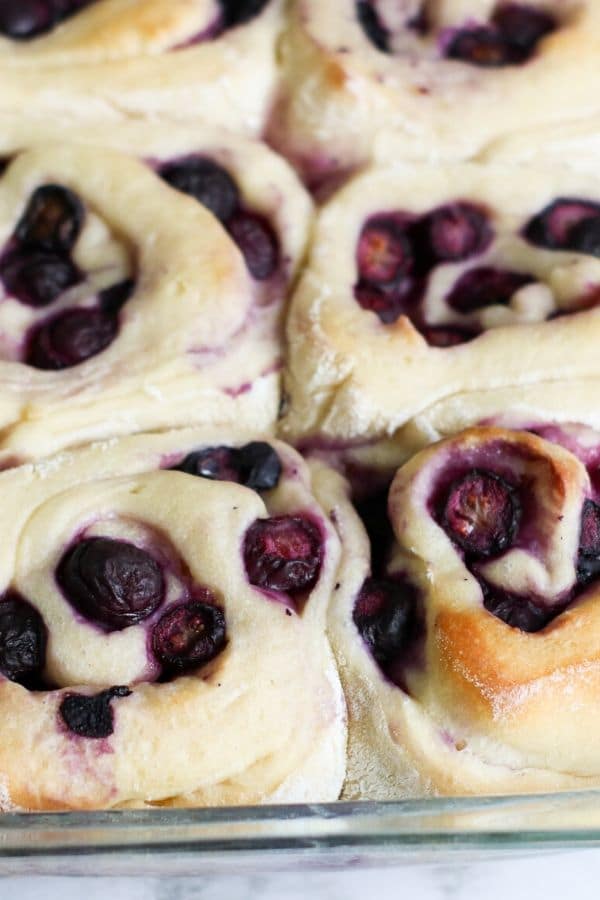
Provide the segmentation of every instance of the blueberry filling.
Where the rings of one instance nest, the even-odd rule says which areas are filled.
[[[471,557],[481,558],[504,552],[512,543],[520,522],[521,508],[515,489],[503,479],[492,472],[474,469],[455,480],[450,486],[441,510],[441,523],[448,536]]]
[[[365,34],[372,44],[379,50],[386,53],[390,53],[390,35],[388,30],[382,24],[372,4],[372,0],[357,0],[356,5],[356,16]]]
[[[214,480],[230,481],[242,484],[256,491],[270,490],[278,485],[282,470],[280,459],[272,446],[265,442],[252,442],[240,448],[224,446],[211,447],[190,453],[177,465],[171,468],[189,474]]]
[[[414,631],[415,622],[416,596],[414,589],[406,583],[389,579],[381,579],[367,578],[362,586],[353,611],[353,621],[376,661],[383,667],[397,660],[405,649]]]
[[[194,155],[178,161],[165,164],[159,170],[158,174],[174,188],[193,197],[213,213],[227,229],[243,254],[248,269],[256,280],[266,280],[273,275],[278,265],[280,252],[278,239],[268,221],[263,216],[242,210],[238,187],[229,173],[221,166],[209,159]]]
[[[66,551],[59,563],[56,572],[57,581],[67,600],[86,618],[105,627],[110,631],[122,629],[140,622],[149,616],[163,603],[165,595],[165,583],[161,567],[149,553],[127,542],[108,538],[95,537],[82,540]]]
[[[28,686],[38,681],[44,668],[47,642],[47,631],[42,618],[38,611],[15,592],[9,592],[0,602],[0,670],[4,676],[11,680]]]
[[[254,278],[259,281],[266,280],[272,276],[277,268],[279,257],[279,248],[277,238],[273,230],[265,218],[259,215],[238,210],[227,222],[227,229],[243,254],[247,267]]]
[[[96,0],[0,0],[0,33],[14,40],[29,40],[49,31],[59,23]]]
[[[236,183],[226,170],[209,159],[193,156],[186,159],[164,165],[159,171],[159,175],[175,189],[194,198],[209,210],[222,222],[228,222],[240,203],[239,193]]]
[[[484,607],[495,616],[510,626],[528,633],[534,633],[544,628],[562,609],[540,605],[527,598],[521,597],[490,585],[480,579],[484,600]]]
[[[114,717],[111,702],[114,698],[122,698],[131,695],[131,690],[124,686],[116,686],[92,696],[77,694],[69,694],[65,696],[59,707],[59,714],[63,722],[72,733],[82,737],[99,739],[108,737],[114,733]]]
[[[595,256],[600,256],[600,204],[594,203],[576,198],[559,198],[530,220],[524,230],[524,237],[534,245],[553,250],[570,250]]]
[[[243,552],[246,571],[251,584],[263,588],[275,591],[295,593],[309,589],[314,585],[318,577],[322,560],[322,541],[318,528],[309,520],[300,516],[282,516],[273,518],[256,520],[250,527],[245,535]]]
[[[25,360],[28,365],[41,370],[60,370],[77,365],[96,355],[109,346],[118,333],[118,321],[115,316],[96,308],[77,308],[62,312],[33,328],[28,337]]]
[[[0,276],[7,292],[21,302],[32,307],[44,307],[52,303],[66,290],[81,282],[81,274],[69,257],[61,253],[40,249],[23,249],[12,253],[0,262]]]
[[[591,500],[585,500],[583,505],[577,564],[577,579],[580,584],[587,584],[600,575],[600,506]]]
[[[528,275],[521,273],[489,267],[480,267],[465,272],[455,284],[447,298],[448,305],[459,313],[466,314],[491,305],[508,305],[513,296],[518,290],[527,285],[533,283],[534,279]]]
[[[358,279],[354,287],[354,296],[361,307],[376,313],[382,323],[389,325],[405,314],[431,345],[441,347],[453,346],[476,337],[479,332],[476,328],[449,325],[433,326],[425,321],[422,304],[428,277],[436,266],[466,260],[485,251],[494,235],[485,210],[473,204],[459,201],[435,209],[419,218],[400,212],[375,216],[366,223],[361,232],[356,251]]]
[[[267,5],[270,0],[218,0],[221,9],[222,21],[222,27],[226,29],[247,23],[259,15]]]
[[[224,649],[226,642],[226,626],[224,612],[214,604],[212,594],[207,590],[203,592],[211,602],[194,601],[168,610],[155,625],[152,634],[152,647],[155,655],[167,672],[178,673],[203,666],[214,658]]]
[[[554,18],[546,12],[517,4],[508,4],[497,9],[489,24],[464,28],[456,32],[446,49],[446,57],[481,67],[500,67],[524,63],[534,55],[541,39],[556,29],[557,24]]]
[[[71,250],[80,234],[84,219],[84,211],[82,203],[73,192],[61,186],[51,184],[37,188],[31,197],[24,213],[15,230],[15,237],[22,246],[48,249],[67,252]]]

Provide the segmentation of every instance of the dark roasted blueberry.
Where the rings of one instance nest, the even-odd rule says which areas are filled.
[[[553,250],[562,249],[576,249],[574,236],[577,230],[581,236],[584,223],[589,220],[596,220],[600,215],[600,205],[576,198],[559,198],[530,220],[524,230],[524,236],[532,243],[538,246]]]
[[[226,481],[241,483],[241,472],[240,453],[239,449],[226,446],[215,446],[198,451],[190,452],[178,465],[171,467],[176,471],[213,480]]]
[[[114,721],[111,699],[127,697],[132,693],[128,687],[122,686],[116,686],[95,695],[66,694],[59,707],[59,714],[64,723],[72,733],[82,737],[99,739],[108,737],[114,732]]]
[[[30,366],[43,370],[59,370],[77,365],[96,355],[109,346],[118,333],[118,322],[116,318],[98,309],[69,309],[36,326],[32,331],[28,340],[25,361]]]
[[[228,221],[227,226],[230,234],[242,253],[249,271],[255,279],[261,281],[270,278],[276,270],[279,262],[279,245],[277,237],[267,220],[263,217],[256,214],[241,211],[237,211]]]
[[[519,63],[524,62],[532,56],[539,41],[548,34],[555,30],[557,26],[556,20],[549,14],[542,10],[518,4],[511,3],[498,8],[492,19],[510,50],[512,62]]]
[[[3,259],[0,263],[0,277],[8,294],[26,305],[37,307],[47,306],[59,297],[63,292],[81,281],[81,275],[77,268],[66,255],[52,251],[25,249],[16,251]]]
[[[112,630],[120,630],[148,618],[162,603],[165,595],[165,583],[161,567],[149,553],[127,542],[110,538],[94,537],[79,541],[64,554],[56,570],[57,581],[68,601],[85,617]]]
[[[585,500],[582,511],[577,566],[577,576],[580,583],[586,584],[600,575],[600,506],[591,500]]]
[[[482,308],[494,305],[508,305],[514,294],[524,286],[533,283],[534,279],[528,275],[521,273],[487,267],[480,267],[465,272],[457,281],[447,298],[448,305],[453,309],[464,314],[470,313]]]
[[[453,203],[435,210],[426,217],[423,229],[429,255],[437,263],[462,261],[482,251],[490,244],[492,232],[485,213],[474,205],[466,203]]]
[[[447,58],[457,60],[481,67],[500,67],[510,65],[513,61],[509,45],[497,30],[488,26],[479,26],[458,31],[454,36],[446,49]]]
[[[404,583],[390,579],[382,580],[367,578],[362,587],[357,599],[353,613],[353,620],[358,630],[373,656],[382,666],[398,659],[406,645],[414,626],[416,595],[412,587]]]
[[[202,590],[203,600],[197,600],[169,609],[154,626],[152,636],[152,645],[154,654],[167,671],[180,672],[200,667],[216,657],[226,645],[226,625],[224,613],[215,603],[215,599],[209,590]]]
[[[250,21],[259,15],[267,5],[270,0],[218,0],[220,6],[222,11],[222,23],[224,28],[229,28],[244,24]]]
[[[174,188],[194,198],[213,213],[222,222],[227,222],[231,217],[239,205],[239,193],[236,183],[224,168],[207,158],[193,156],[180,161],[165,164],[159,171],[160,176]]]
[[[357,246],[357,263],[360,279],[376,285],[388,284],[408,275],[414,267],[414,252],[409,239],[404,230],[390,219],[376,219],[367,223],[363,228]]]
[[[574,226],[571,230],[569,237],[569,248],[580,253],[600,258],[600,214],[594,217],[586,219]]]
[[[9,592],[0,602],[0,672],[9,679],[27,685],[39,679],[45,664],[47,632],[43,619],[37,610],[15,592]]]
[[[558,614],[559,610],[554,610],[537,604],[530,600],[515,595],[498,588],[483,584],[484,606],[488,611],[507,624],[524,632],[533,633],[542,629]]]
[[[485,557],[502,552],[510,546],[517,530],[520,518],[520,505],[514,489],[500,477],[492,472],[474,469],[454,481],[449,488],[442,511],[441,522],[442,526],[451,539],[468,553],[478,557]]]
[[[318,577],[322,560],[322,540],[318,528],[309,520],[300,516],[281,516],[273,518],[256,520],[247,531],[244,542],[244,560],[249,580],[253,585],[271,590],[293,593],[308,589],[313,586]]]
[[[383,52],[390,52],[389,40],[390,36],[388,31],[381,23],[371,0],[357,0],[356,5],[356,13],[358,20],[370,42],[379,50]]]
[[[101,310],[111,316],[116,316],[123,306],[130,298],[135,288],[135,281],[132,279],[127,279],[110,286],[99,293],[99,301]]]
[[[361,281],[355,285],[354,292],[355,299],[362,308],[376,313],[382,323],[387,324],[392,324],[402,315],[407,315],[410,319],[414,314],[423,291],[422,281],[408,277],[399,279],[394,285],[380,287],[368,282]]]
[[[27,40],[45,32],[52,27],[54,20],[53,11],[49,0],[0,0],[0,33],[15,40]]]
[[[441,348],[453,347],[470,341],[477,337],[480,332],[459,327],[447,326],[429,326],[420,330],[430,346]]]
[[[282,471],[282,466],[278,454],[269,443],[256,441],[244,445],[240,450],[240,458],[242,481],[244,485],[256,491],[263,491],[273,489],[278,485]]]
[[[30,199],[26,209],[16,228],[15,237],[22,245],[52,250],[65,253],[72,249],[81,231],[85,214],[83,206],[78,197],[70,190],[61,186],[51,184],[37,188]]]

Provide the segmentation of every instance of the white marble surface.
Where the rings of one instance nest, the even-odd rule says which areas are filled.
[[[505,857],[485,862],[390,868],[340,872],[268,874],[243,877],[209,876],[163,880],[154,878],[8,878],[0,880],[0,900],[135,900],[256,900],[305,900],[310,897],[319,900],[434,900],[545,900],[596,900],[600,895],[600,850],[579,850],[575,852],[557,852],[534,858]]]

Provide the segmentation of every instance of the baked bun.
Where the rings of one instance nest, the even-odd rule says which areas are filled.
[[[253,256],[244,258],[221,224],[201,204],[165,183],[172,161],[154,160],[162,180],[146,164],[103,148],[51,145],[22,154],[5,171],[0,182],[0,276],[4,297],[0,304],[1,374],[0,420],[3,452],[24,459],[46,455],[60,448],[98,438],[193,423],[236,425],[261,430],[273,426],[279,405],[280,319],[285,287],[303,247],[302,228],[308,225],[309,205],[301,191],[298,196],[297,221],[287,228],[285,186],[287,169],[273,165],[273,184],[258,191],[257,207],[247,206],[232,177],[208,160],[236,195],[234,212],[227,225],[242,247],[258,231],[268,247],[277,252],[273,269],[252,274]],[[279,235],[265,217],[278,203]],[[232,224],[244,224],[251,234],[234,232]],[[255,147],[254,165],[260,170],[262,153]]]
[[[345,760],[345,710],[340,684],[325,633],[325,616],[340,556],[336,535],[311,493],[309,475],[301,458],[288,447],[239,434],[190,431],[114,441],[1,473],[4,508],[11,523],[0,553],[0,701],[4,724],[0,761],[3,809],[47,810],[152,805],[219,805],[336,800],[343,780]]]
[[[293,298],[288,325],[289,356],[286,375],[287,411],[282,432],[307,449],[316,446],[354,450],[388,440],[410,452],[427,442],[515,408],[524,422],[556,417],[596,425],[597,406],[593,401],[600,377],[600,310],[596,309],[600,284],[600,180],[564,168],[464,164],[439,167],[407,165],[373,171],[354,180],[326,205],[316,225],[310,261]]]
[[[529,433],[493,428],[473,428],[423,451],[398,471],[389,494],[389,518],[394,534],[387,546],[385,509],[365,517],[372,544],[351,503],[343,478],[318,464],[314,480],[321,503],[332,512],[344,547],[336,591],[330,613],[330,632],[349,707],[349,763],[344,796],[388,799],[425,794],[492,794],[598,787],[600,768],[593,738],[597,727],[600,657],[595,633],[598,611],[600,564],[600,508],[597,495],[600,434],[593,449],[588,437],[564,432],[561,437],[576,453]]]
[[[68,0],[4,0],[0,6],[0,110],[59,116],[61,123],[76,120],[115,122],[132,117],[188,120],[190,116],[246,134],[260,133],[272,102],[276,79],[275,41],[282,24],[282,0]]]
[[[452,160],[469,159],[499,135],[550,122],[561,130],[566,120],[585,117],[600,109],[596,88],[600,72],[600,7],[591,0],[530,0],[522,4],[489,0],[405,0],[352,0],[329,4],[318,0],[296,0],[282,46],[284,80],[279,105],[272,122],[273,141],[295,160],[309,181],[317,183],[337,172],[351,170],[376,155],[379,159]]]

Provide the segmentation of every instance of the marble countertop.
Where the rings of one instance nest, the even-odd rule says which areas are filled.
[[[233,876],[224,875],[165,879],[137,877],[102,878],[58,877],[6,877],[0,880],[0,900],[106,900],[251,900],[305,900],[309,897],[319,900],[461,900],[565,900],[596,900],[600,895],[600,848],[574,851],[553,851],[540,856],[522,858],[505,856],[485,861],[449,863],[329,872],[306,872]]]

